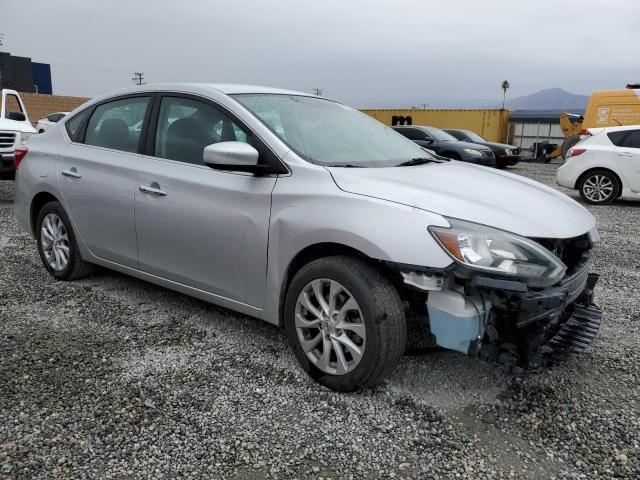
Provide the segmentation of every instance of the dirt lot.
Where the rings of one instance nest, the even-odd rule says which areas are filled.
[[[595,253],[594,270],[602,274],[595,298],[605,312],[604,325],[590,350],[560,370],[517,380],[455,352],[436,352],[404,358],[398,370],[386,383],[372,390],[354,394],[336,394],[316,385],[299,369],[279,328],[106,270],[84,281],[66,283],[53,281],[41,266],[33,240],[18,230],[11,207],[13,182],[0,182],[0,478],[114,477],[197,478],[472,478],[638,478],[640,474],[640,374],[640,204],[624,203],[591,209],[599,224],[604,245]],[[556,165],[520,165],[511,170],[553,185]]]

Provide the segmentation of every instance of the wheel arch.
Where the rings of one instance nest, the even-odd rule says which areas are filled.
[[[59,201],[59,199],[55,196],[49,192],[44,191],[35,195],[31,202],[30,210],[29,215],[29,219],[31,230],[35,235],[35,229],[37,220],[39,213],[44,206],[48,203],[52,201]]]
[[[287,293],[291,281],[297,272],[305,265],[320,258],[339,255],[344,255],[358,258],[388,273],[391,271],[383,261],[374,259],[363,252],[353,247],[344,244],[331,242],[323,242],[310,245],[304,248],[291,258],[287,266],[282,277],[278,307],[278,314],[279,324],[283,325],[283,311]]]
[[[606,171],[612,174],[616,178],[618,182],[620,187],[618,197],[622,196],[623,184],[622,180],[620,177],[615,171],[610,168],[606,167],[602,167],[598,166],[599,167],[592,167],[588,169],[579,175],[576,181],[574,186],[574,190],[578,190],[580,185],[584,178],[590,174],[595,171],[602,170]]]

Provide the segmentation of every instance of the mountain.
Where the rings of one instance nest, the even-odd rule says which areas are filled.
[[[509,99],[505,102],[505,108],[512,110],[525,109],[532,110],[555,109],[584,109],[588,101],[589,97],[585,95],[575,94],[566,91],[560,88],[549,88],[526,96]],[[501,104],[496,106],[500,108]]]

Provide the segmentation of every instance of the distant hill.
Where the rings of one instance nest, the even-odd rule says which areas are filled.
[[[504,106],[510,110],[584,110],[588,101],[589,96],[570,93],[560,88],[548,88],[526,96],[508,99]],[[380,99],[360,106],[360,108],[389,108],[393,109],[404,108],[419,108],[436,109],[440,108],[451,109],[488,109],[501,108],[503,103],[490,99],[468,98],[437,98],[425,96],[419,102],[412,98],[388,100]]]
[[[589,97],[585,95],[575,94],[566,91],[560,88],[550,88],[525,96],[506,100],[505,108],[512,110],[524,109],[531,110],[558,109],[583,109],[586,107]]]

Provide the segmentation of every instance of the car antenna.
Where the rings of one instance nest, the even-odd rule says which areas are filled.
[[[613,117],[613,121],[617,122],[619,126],[623,126],[621,122],[618,120],[614,118]]]

